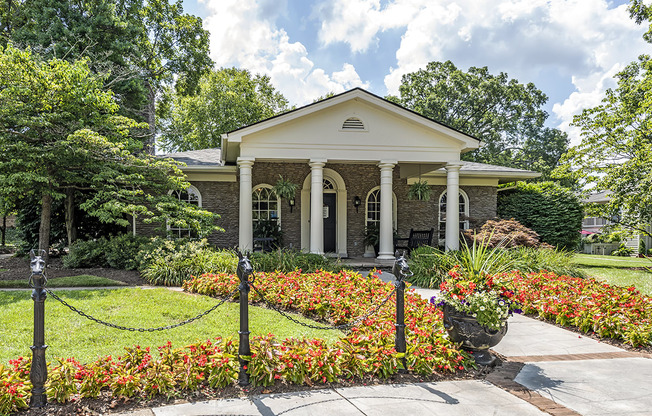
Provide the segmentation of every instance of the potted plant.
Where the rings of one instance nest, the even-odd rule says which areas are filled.
[[[272,188],[276,195],[280,198],[285,199],[289,201],[295,198],[296,191],[298,187],[298,185],[290,181],[286,180],[279,174],[279,178],[276,183]]]
[[[471,351],[478,365],[493,365],[496,359],[488,352],[489,348],[497,345],[507,332],[507,318],[515,312],[521,313],[518,297],[513,291],[504,288],[500,283],[495,281],[492,273],[499,273],[508,270],[510,263],[501,244],[491,250],[486,247],[484,239],[478,244],[475,240],[471,249],[465,242],[463,250],[459,253],[459,264],[449,271],[448,276],[440,285],[440,294],[431,298],[430,302],[441,308],[444,314],[444,326],[453,341],[462,344],[463,348]]]
[[[410,187],[408,193],[408,199],[412,200],[416,200],[429,201],[431,193],[431,188],[426,181],[419,180],[413,183]]]
[[[375,255],[378,256],[379,248],[380,236],[379,238],[380,232],[380,224],[377,222],[373,222],[368,224],[365,228],[365,233],[363,242],[366,246],[370,246],[374,248]]]

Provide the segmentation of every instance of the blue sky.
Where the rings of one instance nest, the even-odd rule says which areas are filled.
[[[295,105],[307,104],[330,91],[338,93],[359,86],[379,95],[396,94],[403,74],[423,68],[428,62],[450,60],[459,68],[466,70],[471,66],[487,66],[491,73],[505,72],[522,83],[532,82],[550,97],[546,109],[550,115],[547,124],[567,131],[574,142],[578,141],[578,132],[569,126],[572,117],[583,109],[598,105],[606,88],[613,87],[613,75],[642,53],[652,53],[652,46],[641,39],[646,27],[637,26],[629,17],[623,0],[272,0],[184,0],[184,10],[203,18],[205,28],[211,32],[211,55],[218,67],[234,66],[269,75],[275,87]]]

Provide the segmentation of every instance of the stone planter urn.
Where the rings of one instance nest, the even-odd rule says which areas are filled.
[[[489,352],[489,348],[493,347],[499,343],[505,335],[508,329],[506,319],[500,330],[493,330],[479,324],[476,319],[472,316],[453,308],[448,305],[444,305],[443,312],[443,318],[444,326],[453,342],[462,343],[462,348],[471,352],[475,360],[476,364],[483,366],[490,366],[495,365],[496,358]]]

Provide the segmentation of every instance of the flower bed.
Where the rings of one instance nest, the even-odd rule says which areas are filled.
[[[60,402],[108,395],[118,398],[138,397],[147,399],[159,394],[171,396],[182,390],[191,391],[206,386],[221,388],[235,383],[239,369],[236,340],[221,339],[175,348],[169,343],[153,351],[136,346],[127,348],[122,356],[115,358],[108,356],[86,365],[71,358],[59,359],[49,365],[46,389],[49,399]],[[277,381],[299,384],[312,384],[372,376],[386,378],[396,373],[401,367],[401,355],[394,352],[394,301],[393,297],[381,309],[332,345],[320,339],[277,339],[271,334],[252,338],[249,371],[252,384],[269,385]],[[392,286],[377,279],[365,278],[356,273],[344,271],[340,273],[317,272],[313,274],[289,273],[258,273],[255,286],[264,293],[267,299],[285,309],[297,311],[321,321],[339,324],[350,322],[381,303],[392,290]],[[406,297],[406,326],[407,352],[405,356],[408,370],[420,374],[441,374],[459,372],[473,365],[467,354],[459,351],[447,338],[441,322],[441,313],[417,295],[408,293]],[[0,367],[0,416],[27,407],[31,385],[29,379],[30,359],[21,358],[11,362],[9,367]],[[204,275],[184,283],[188,291],[216,296],[230,294],[239,283],[233,274]],[[253,303],[261,300],[253,289],[250,296]]]
[[[590,278],[584,279],[565,276],[558,276],[552,273],[534,273],[524,276],[516,271],[499,277],[501,281],[522,295],[523,313],[532,314],[565,326],[574,326],[586,333],[594,333],[599,336],[622,340],[635,347],[648,346],[652,343],[652,297],[642,295],[633,287],[622,287],[610,285]]]
[[[329,382],[355,377],[375,376],[385,378],[399,371],[401,355],[394,351],[395,302],[392,298],[375,314],[366,319],[332,346],[321,340],[292,339],[276,340],[272,335],[253,338],[250,371],[253,383],[267,385],[279,380],[295,383]],[[394,287],[376,278],[364,278],[360,274],[348,271],[337,273],[320,271],[305,275],[299,272],[283,273],[258,273],[254,284],[267,300],[281,307],[333,325],[345,324],[362,316],[384,300]],[[405,356],[408,370],[421,374],[441,373],[459,371],[473,365],[468,356],[449,341],[441,321],[441,312],[416,294],[408,293],[405,300],[406,341],[407,349]],[[194,278],[183,284],[187,291],[213,296],[227,296],[239,282],[234,275],[218,274]],[[250,302],[254,303],[263,301],[256,290],[251,290]]]

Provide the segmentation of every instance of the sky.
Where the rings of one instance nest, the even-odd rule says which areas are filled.
[[[270,76],[272,84],[294,105],[301,106],[330,92],[339,93],[359,86],[381,96],[397,95],[402,75],[424,68],[428,62],[449,60],[465,72],[470,67],[487,67],[491,74],[503,72],[522,83],[532,82],[550,98],[544,109],[550,114],[546,125],[567,131],[573,144],[579,143],[579,131],[568,124],[581,110],[599,105],[606,89],[616,87],[612,76],[640,55],[652,53],[652,46],[641,39],[647,27],[638,25],[628,16],[626,0],[183,0],[184,11],[202,18],[205,27],[210,33],[210,53],[218,68],[234,66]]]

